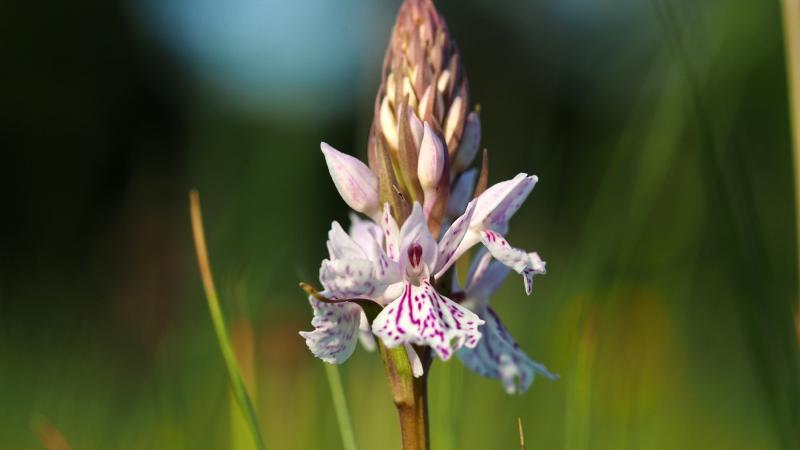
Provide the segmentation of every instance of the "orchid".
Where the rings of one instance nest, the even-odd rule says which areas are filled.
[[[401,344],[428,345],[443,360],[449,359],[453,349],[464,347],[475,348],[481,335],[477,328],[484,323],[477,315],[436,291],[430,280],[432,273],[438,270],[446,270],[452,263],[452,256],[466,230],[466,226],[472,213],[472,207],[450,227],[438,245],[429,232],[420,204],[415,202],[413,211],[399,232],[387,206],[384,211],[383,224],[390,256],[401,265],[403,275],[402,293],[379,314],[373,323],[373,331],[389,349]]]
[[[464,299],[462,304],[474,312],[486,322],[480,328],[482,338],[474,349],[465,348],[458,350],[457,355],[464,365],[480,375],[499,379],[508,394],[523,393],[530,387],[537,373],[553,381],[559,377],[547,370],[545,366],[532,360],[522,350],[503,324],[497,314],[489,305],[490,299],[509,273],[509,268],[498,261],[492,261],[490,253],[483,252],[475,255],[462,295]],[[453,292],[461,292],[457,279],[453,277]]]
[[[320,281],[324,288],[321,295],[334,300],[345,298],[370,298],[380,301],[386,280],[394,278],[389,263],[381,251],[382,231],[374,223],[362,220],[351,214],[351,226],[349,235],[335,220],[332,224],[327,243],[330,259],[323,260],[320,270]],[[346,302],[336,303],[326,303],[309,296],[314,313],[312,324],[316,330],[308,332],[300,332],[313,354],[328,363],[342,363],[352,354],[356,346],[356,339],[360,338],[365,348],[374,350],[374,339],[369,331],[369,326],[364,313],[356,304]]]
[[[511,247],[503,235],[507,233],[510,219],[521,206],[532,190],[538,180],[537,176],[521,173],[512,179],[495,184],[480,195],[477,200],[476,210],[472,217],[467,234],[456,251],[456,256],[460,256],[470,248],[479,242],[483,244],[496,259],[523,276],[526,294],[530,295],[532,291],[532,279],[534,274],[545,274],[545,263],[536,252],[528,253],[520,249]]]
[[[526,392],[537,374],[555,380],[556,376],[529,358],[518,346],[488,302],[511,269],[523,276],[526,295],[532,293],[534,275],[545,273],[545,264],[537,254],[511,246],[506,237],[511,219],[532,191],[539,178],[523,173],[488,187],[488,153],[484,149],[481,170],[470,168],[480,147],[481,127],[478,111],[469,111],[467,83],[457,51],[444,22],[429,0],[404,0],[387,54],[368,145],[369,165],[322,142],[321,147],[333,184],[346,204],[362,217],[352,213],[349,232],[333,221],[327,240],[328,257],[321,262],[319,273],[320,292],[303,283],[313,310],[312,330],[300,333],[313,354],[327,363],[340,364],[354,354],[359,338],[368,350],[378,346],[385,364],[393,397],[401,418],[404,448],[428,448],[425,382],[434,358],[447,362],[454,354],[469,368],[481,375],[499,379],[508,393]],[[459,288],[454,266],[480,243],[484,247],[476,251],[464,289]]]

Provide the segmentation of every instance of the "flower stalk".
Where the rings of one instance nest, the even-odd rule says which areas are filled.
[[[401,429],[402,444],[404,450],[426,450],[430,449],[429,438],[428,403],[427,393],[428,366],[420,377],[414,377],[412,368],[406,351],[401,347],[389,349],[379,341],[379,346],[388,379],[393,400],[398,412]],[[429,354],[424,358],[430,360]]]

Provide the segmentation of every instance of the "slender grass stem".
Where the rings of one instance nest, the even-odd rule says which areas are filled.
[[[353,429],[340,375],[337,365],[324,363],[324,365],[332,396],[336,416],[344,450],[356,450],[356,446]]]
[[[263,438],[258,425],[258,421],[254,406],[249,396],[239,368],[237,363],[224,320],[213,279],[207,250],[200,206],[199,193],[193,189],[190,193],[190,210],[193,234],[200,272],[210,313],[217,339],[228,373],[233,393],[240,410],[248,425],[253,439],[258,449],[262,450],[266,449]]]
[[[785,45],[789,102],[790,123],[792,135],[792,151],[794,166],[795,207],[797,232],[798,280],[800,280],[800,0],[782,0],[783,29]],[[800,295],[798,295],[798,302],[797,309],[800,310]],[[798,339],[800,342],[800,326],[798,326]]]

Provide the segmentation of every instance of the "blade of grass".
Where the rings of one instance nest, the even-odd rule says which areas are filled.
[[[193,189],[190,193],[190,210],[193,234],[200,272],[210,313],[218,342],[228,373],[233,393],[240,410],[248,425],[254,442],[259,450],[265,450],[266,448],[258,425],[258,421],[253,404],[249,396],[236,360],[225,324],[213,279],[207,250],[200,206],[199,193]]]
[[[345,397],[338,366],[325,363],[324,365],[333,400],[335,412],[344,450],[356,450],[356,447],[352,425]]]
[[[798,271],[800,271],[800,0],[782,0],[783,31],[784,35],[787,72],[787,85],[789,96],[790,127],[792,134],[792,150],[794,166],[795,205],[797,234]],[[798,342],[800,342],[800,323],[796,323]],[[796,307],[800,310],[800,302]]]

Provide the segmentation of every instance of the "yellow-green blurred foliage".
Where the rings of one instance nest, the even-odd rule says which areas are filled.
[[[363,157],[381,59],[398,1],[211,2],[141,0],[132,2],[85,1],[42,6],[20,2],[5,5],[0,16],[3,47],[0,220],[0,449],[57,448],[65,442],[73,449],[204,449],[253,448],[229,391],[192,253],[187,194],[192,186],[202,193],[209,249],[222,302],[269,449],[334,449],[342,447],[322,363],[311,356],[297,332],[310,327],[311,311],[296,282],[315,281],[330,220],[346,221],[347,210],[329,179],[318,147],[320,140]],[[507,396],[497,381],[479,378],[454,361],[432,365],[430,392],[433,449],[518,449],[517,417],[521,417],[529,449],[771,449],[800,447],[800,369],[792,313],[797,303],[793,194],[780,10],[777,2],[656,0],[625,2],[445,0],[437,2],[460,46],[474,98],[481,105],[484,142],[490,152],[492,182],[528,171],[541,180],[510,226],[514,244],[541,252],[550,273],[537,279],[532,297],[525,298],[520,280],[507,281],[492,303],[525,350],[562,377],[557,382],[539,379],[524,396]],[[399,448],[399,431],[378,355],[359,350],[341,369],[359,449]]]

